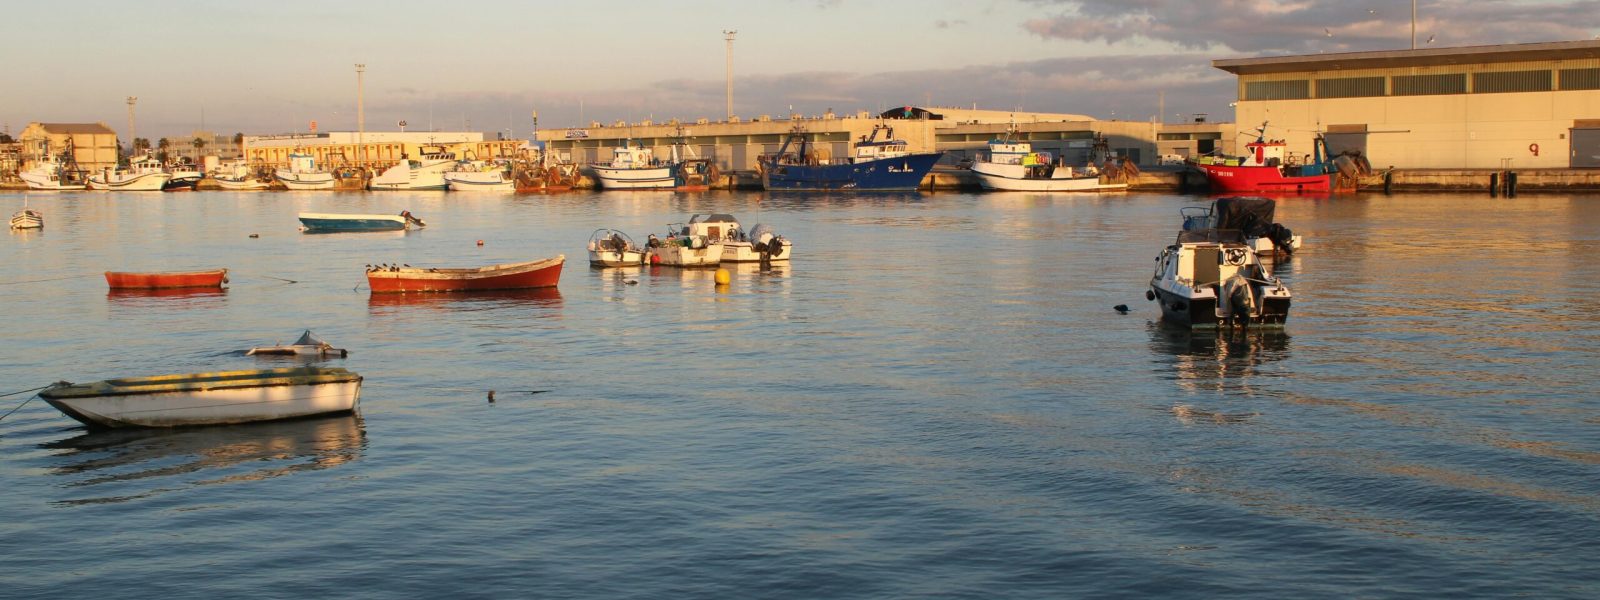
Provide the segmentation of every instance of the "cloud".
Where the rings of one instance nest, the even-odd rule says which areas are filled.
[[[1391,0],[1295,0],[1280,2],[1249,0],[1027,0],[1033,4],[1053,9],[1054,14],[1024,21],[1022,29],[1042,38],[1130,45],[1145,41],[1164,42],[1180,49],[1269,55],[1409,48],[1411,25],[1409,5]],[[1437,37],[1437,46],[1454,46],[1589,39],[1600,26],[1600,0],[1567,2],[1506,0],[1438,0],[1420,3],[1418,38]]]

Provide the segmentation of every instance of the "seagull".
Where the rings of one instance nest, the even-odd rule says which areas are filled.
[[[1130,310],[1128,306],[1124,304],[1120,304],[1113,307],[1116,311],[1122,314],[1127,314]]]
[[[403,264],[403,266],[407,268],[411,268],[411,265],[407,264]]]
[[[1435,39],[1435,35],[1429,35],[1431,36],[1427,39],[1426,43],[1429,44],[1433,43]]]
[[[1327,28],[1324,29],[1324,30],[1327,37],[1333,37],[1332,31]]]

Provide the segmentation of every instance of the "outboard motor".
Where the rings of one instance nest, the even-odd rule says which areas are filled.
[[[1266,237],[1272,241],[1276,249],[1286,254],[1291,254],[1296,250],[1293,246],[1293,235],[1290,229],[1279,224],[1274,223],[1266,229]]]

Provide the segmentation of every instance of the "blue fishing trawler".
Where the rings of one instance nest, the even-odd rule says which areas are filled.
[[[878,125],[869,136],[864,136],[856,143],[854,156],[837,159],[820,159],[811,147],[805,132],[797,128],[789,134],[776,154],[763,156],[759,165],[764,188],[768,190],[815,191],[913,191],[919,188],[923,179],[942,155],[942,152],[910,153],[906,141],[894,139],[892,126]]]

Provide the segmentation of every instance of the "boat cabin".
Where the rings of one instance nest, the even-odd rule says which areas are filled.
[[[306,153],[292,153],[288,155],[289,168],[291,173],[317,173],[316,160],[313,155]]]
[[[624,140],[621,146],[614,148],[612,160],[607,166],[612,168],[631,169],[652,167],[658,165],[652,149],[633,144],[630,140]]]
[[[683,235],[692,236],[702,236],[712,243],[716,243],[726,239],[736,239],[739,223],[732,215],[719,213],[705,215],[695,214],[688,223],[677,230]]]
[[[870,135],[865,135],[856,143],[854,161],[859,162],[902,157],[910,154],[907,142],[893,138],[893,128],[886,125],[876,125]],[[884,133],[882,141],[878,139],[880,133]]]

